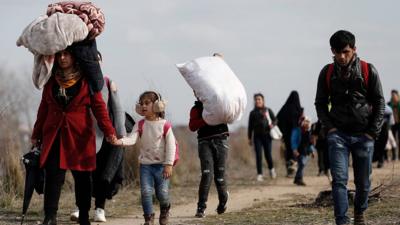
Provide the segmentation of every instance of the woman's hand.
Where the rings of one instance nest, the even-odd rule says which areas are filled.
[[[173,171],[172,167],[174,166],[170,165],[164,165],[163,178],[165,179],[169,179],[172,175],[172,169]]]
[[[113,145],[122,145],[122,140],[118,139],[117,138],[115,135],[111,135],[113,136],[106,137],[106,141]]]

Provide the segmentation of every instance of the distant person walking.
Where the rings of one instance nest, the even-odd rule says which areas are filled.
[[[374,66],[359,59],[356,53],[355,36],[348,31],[340,30],[333,34],[330,39],[330,44],[333,55],[334,62],[325,66],[320,73],[318,83],[315,104],[318,116],[324,129],[328,132],[327,136],[329,152],[330,167],[333,181],[332,186],[334,205],[334,212],[336,224],[350,224],[350,220],[346,214],[349,206],[347,189],[349,158],[349,154],[352,153],[354,176],[354,181],[356,188],[356,193],[354,201],[354,224],[359,225],[365,224],[364,212],[368,206],[368,196],[371,184],[370,177],[372,169],[372,158],[374,146],[374,140],[378,135],[381,129],[385,103],[378,73]]]
[[[257,181],[263,181],[263,171],[262,160],[263,148],[264,150],[264,154],[268,164],[269,172],[271,178],[276,178],[276,172],[274,168],[272,156],[272,139],[270,135],[270,129],[275,125],[277,121],[273,111],[265,106],[265,100],[263,94],[257,92],[254,96],[254,109],[250,113],[248,127],[248,134],[249,144],[253,145],[254,142],[254,147],[256,159],[257,171]]]
[[[283,140],[285,148],[285,156],[287,172],[287,176],[293,176],[295,171],[294,164],[295,160],[293,156],[293,151],[291,147],[291,136],[293,128],[298,126],[298,124],[303,113],[303,109],[300,103],[299,95],[297,91],[292,91],[289,96],[285,103],[282,107],[277,116],[278,121],[278,125],[283,135]]]
[[[397,90],[392,90],[391,93],[391,98],[388,104],[392,109],[393,113],[394,121],[394,125],[392,125],[391,129],[398,146],[399,146],[400,134],[400,99],[399,94]],[[393,151],[392,154],[392,159],[395,160],[400,158],[400,148],[398,148],[399,152]]]

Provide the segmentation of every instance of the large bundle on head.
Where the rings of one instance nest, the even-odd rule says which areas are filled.
[[[54,3],[49,5],[47,11],[47,15],[49,16],[55,13],[59,12],[67,14],[74,14],[79,16],[87,26],[89,31],[88,39],[93,39],[99,35],[104,29],[105,22],[105,18],[103,13],[100,8],[98,8],[90,2],[65,1],[65,2]]]
[[[102,90],[104,82],[102,73],[98,59],[98,52],[95,39],[104,29],[105,20],[102,11],[89,2],[74,2],[73,1],[50,4],[47,9],[47,15],[41,16],[36,19],[27,26],[17,41],[17,46],[23,45],[31,51],[34,55],[34,65],[32,77],[35,86],[40,90],[46,84],[51,75],[54,62],[54,56],[56,53],[69,48],[76,59],[80,68],[88,80],[91,90],[95,92]]]
[[[247,96],[244,88],[242,84],[231,69],[221,57],[201,57],[181,64],[177,64],[178,69],[191,88],[195,91],[196,95],[203,104],[204,108],[202,116],[208,125],[215,125],[223,123],[232,123],[241,119],[247,103]]]

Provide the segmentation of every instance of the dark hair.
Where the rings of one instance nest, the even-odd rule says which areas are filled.
[[[391,94],[394,94],[398,95],[398,90],[394,89],[392,91],[391,89]]]
[[[254,99],[256,99],[256,97],[261,97],[264,101],[264,95],[261,93],[255,93],[253,96]]]
[[[140,103],[146,98],[150,99],[153,103],[157,101],[158,100],[162,100],[161,97],[161,95],[156,93],[157,92],[151,91],[146,91],[140,95],[139,99],[139,103]],[[165,117],[165,112],[160,112],[156,114],[159,115],[157,116],[164,119]]]
[[[339,30],[332,35],[330,39],[330,44],[331,48],[335,50],[335,51],[339,51],[343,49],[348,45],[350,48],[354,48],[355,46],[355,37],[351,32],[344,30]]]

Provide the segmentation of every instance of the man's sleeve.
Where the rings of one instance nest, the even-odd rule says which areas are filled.
[[[372,117],[369,124],[367,131],[367,134],[371,135],[373,137],[377,137],[381,130],[385,108],[385,102],[381,84],[378,73],[375,67],[371,64],[369,64],[370,73],[369,74],[369,81],[367,89],[368,91],[367,97],[372,107]]]
[[[318,119],[321,121],[322,127],[328,131],[333,128],[334,128],[334,126],[329,116],[329,91],[326,82],[326,76],[328,65],[321,70],[318,80],[316,96],[315,101],[315,105],[317,113]]]

